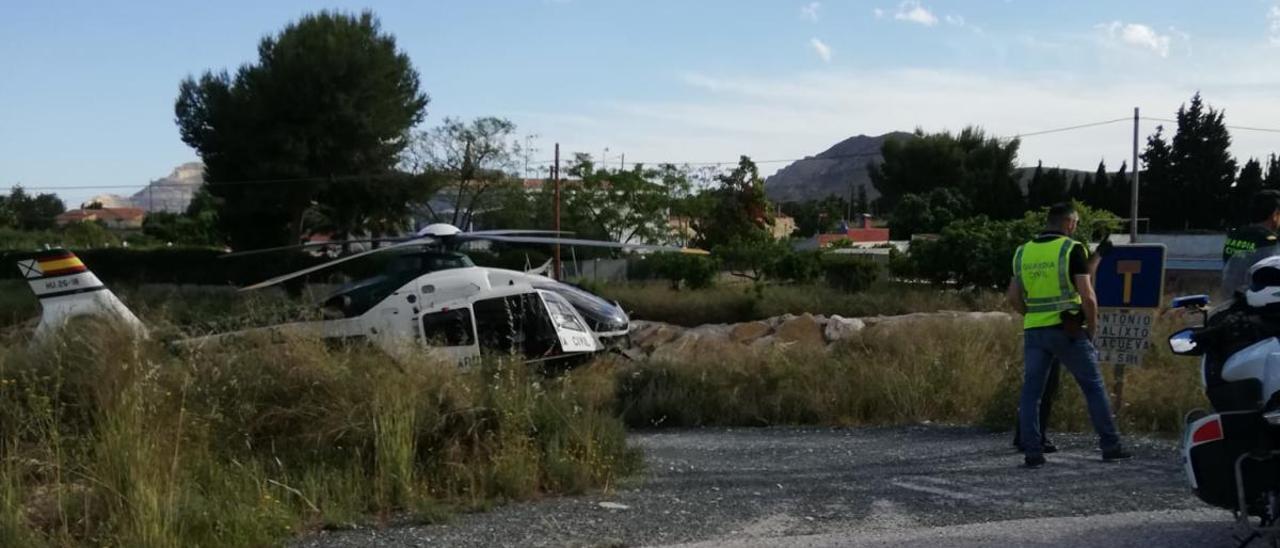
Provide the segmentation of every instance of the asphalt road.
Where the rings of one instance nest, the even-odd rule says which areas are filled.
[[[549,499],[501,507],[485,513],[459,516],[448,524],[323,533],[297,542],[298,546],[331,548],[357,546],[806,546],[1163,546],[1234,546],[1232,535],[1237,533],[1227,512],[1211,508],[1196,500],[1184,483],[1174,442],[1128,439],[1135,460],[1119,463],[1102,463],[1090,435],[1055,435],[1062,452],[1049,456],[1049,465],[1036,471],[1018,468],[1022,458],[1009,445],[1009,435],[957,427],[917,426],[911,427],[851,429],[773,428],[673,430],[633,434],[632,442],[644,449],[649,470],[639,479],[610,493]]]

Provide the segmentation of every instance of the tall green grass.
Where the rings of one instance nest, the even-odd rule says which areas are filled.
[[[610,372],[590,366],[554,380],[530,375],[521,363],[494,362],[470,371],[435,362],[395,363],[366,348],[332,348],[313,340],[251,341],[176,355],[154,341],[137,340],[101,322],[87,321],[72,326],[63,337],[30,347],[13,343],[0,351],[0,545],[262,546],[317,528],[388,522],[393,516],[435,521],[451,509],[481,508],[497,502],[611,486],[638,466],[638,454],[626,446],[623,425],[613,416]]]

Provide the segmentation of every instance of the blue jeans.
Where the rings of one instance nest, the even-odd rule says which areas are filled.
[[[1092,425],[1100,440],[1100,447],[1106,451],[1120,448],[1119,437],[1098,363],[1096,350],[1087,338],[1072,339],[1062,328],[1027,329],[1024,333],[1024,381],[1019,406],[1019,420],[1021,438],[1025,455],[1036,456],[1042,454],[1039,408],[1052,363],[1052,359],[1056,357],[1070,372],[1084,395]]]

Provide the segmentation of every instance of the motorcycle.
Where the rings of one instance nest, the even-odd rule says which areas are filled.
[[[1209,297],[1202,294],[1176,298],[1170,306],[1201,314],[1201,325],[1181,330],[1169,337],[1169,347],[1175,355],[1200,356],[1203,387],[1212,410],[1196,410],[1187,414],[1181,449],[1187,477],[1196,495],[1208,504],[1233,511],[1237,520],[1253,531],[1246,543],[1256,538],[1267,537],[1275,544],[1280,537],[1280,337],[1280,316],[1253,309],[1239,300],[1220,310],[1209,312]]]

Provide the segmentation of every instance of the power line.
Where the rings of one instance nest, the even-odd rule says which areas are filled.
[[[228,186],[320,182],[358,182],[383,179],[407,179],[413,176],[396,173],[386,174],[330,176],[264,179],[235,181],[220,181],[212,184]],[[879,156],[878,143],[873,142],[859,150],[851,153],[809,156],[805,157],[752,160],[756,164],[792,163],[806,161],[826,161]],[[1006,137],[995,136],[995,138],[1008,140],[1078,130],[1132,120],[1126,117],[1022,133]],[[43,191],[112,190],[139,188],[135,185],[122,185],[35,186],[22,188],[26,190]],[[693,166],[721,166],[736,165],[740,159],[715,161],[666,161],[660,162],[632,161],[631,164]],[[1232,129],[1280,133],[1280,129],[1276,129],[1236,126],[1226,126]],[[154,183],[146,186],[155,188],[186,187],[191,185],[160,183]],[[555,163],[554,159],[529,162],[530,164],[539,165]],[[1148,121],[1177,122],[1173,120],[1157,118],[1141,118]]]
[[[1225,128],[1234,130],[1263,132],[1274,133],[1280,133],[1280,129],[1274,128],[1268,128],[1245,126],[1224,125]],[[1152,117],[1142,117],[1141,120],[1171,123],[1178,123],[1177,119],[1172,119]]]
[[[1016,134],[1009,136],[995,136],[995,138],[1008,140],[1076,130],[1122,122],[1132,121],[1131,116],[1112,119]],[[879,155],[879,151],[858,151],[860,152],[822,156],[811,156],[799,158],[792,158],[757,160],[752,161],[757,164],[781,163],[852,158],[874,156]],[[632,161],[631,164],[660,165],[668,164],[673,165],[708,166],[731,165],[737,164],[738,160],[726,161],[666,161],[660,162]],[[539,164],[551,163],[551,159],[532,163]]]
[[[1064,132],[1122,122],[1132,121],[1132,117],[1124,117],[1115,119],[1101,121],[1071,126],[1050,129],[1031,132],[1018,134],[1013,137],[1018,138]]]

